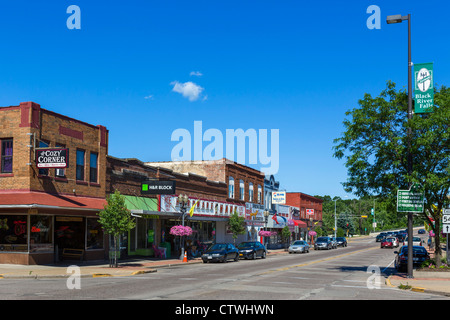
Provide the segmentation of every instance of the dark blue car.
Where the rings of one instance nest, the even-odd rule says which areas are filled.
[[[235,261],[239,261],[239,252],[237,248],[233,244],[227,243],[216,243],[209,248],[202,256],[203,263],[212,262],[226,262],[230,259]]]

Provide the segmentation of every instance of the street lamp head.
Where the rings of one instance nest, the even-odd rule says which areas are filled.
[[[391,24],[400,23],[405,20],[408,20],[408,16],[396,15],[389,15],[391,16],[387,16],[386,22],[388,23],[386,24]]]

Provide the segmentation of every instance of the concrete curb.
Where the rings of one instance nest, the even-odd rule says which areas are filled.
[[[426,293],[440,295],[450,297],[450,293],[446,292],[429,289],[423,287],[411,286],[411,289],[408,289],[409,291],[422,293]],[[385,280],[385,284],[393,288],[397,288],[400,290],[407,290],[405,289],[401,289],[391,283],[390,278],[393,276],[391,275]]]

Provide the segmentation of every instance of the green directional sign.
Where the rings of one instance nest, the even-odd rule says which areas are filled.
[[[433,84],[434,80],[433,67],[433,63],[423,63],[421,64],[414,64],[414,74],[415,86],[414,91],[415,109],[415,113],[427,113],[432,111],[434,104],[434,88]]]
[[[408,190],[398,190],[397,197],[397,212],[405,212],[422,213],[424,210],[424,192],[420,185],[416,184]]]

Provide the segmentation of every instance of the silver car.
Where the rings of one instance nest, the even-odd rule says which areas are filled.
[[[289,248],[288,251],[290,254],[293,253],[302,253],[309,252],[310,247],[306,241],[301,240],[297,240],[292,243]]]

